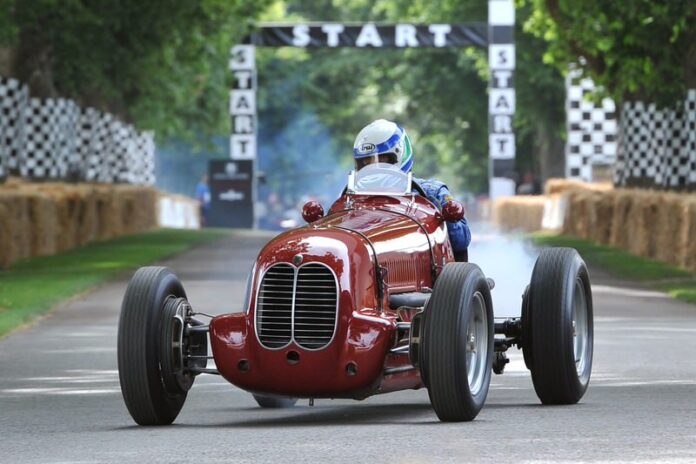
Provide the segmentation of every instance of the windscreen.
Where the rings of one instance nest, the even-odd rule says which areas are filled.
[[[349,176],[348,190],[355,194],[370,195],[403,195],[411,193],[411,173],[405,173],[396,165],[384,163],[375,163],[367,166],[357,171],[352,171]]]

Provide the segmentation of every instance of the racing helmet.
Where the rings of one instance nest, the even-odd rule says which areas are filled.
[[[379,118],[363,128],[358,134],[355,140],[353,152],[357,171],[368,164],[376,162],[383,162],[398,165],[402,171],[406,173],[410,172],[413,164],[413,153],[410,140],[404,129],[394,122]]]

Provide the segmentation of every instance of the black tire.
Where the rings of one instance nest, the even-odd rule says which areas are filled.
[[[475,418],[485,403],[490,383],[494,349],[494,320],[489,284],[478,266],[468,263],[448,263],[435,282],[432,295],[424,313],[421,362],[421,374],[427,387],[432,405],[440,421],[470,421]],[[486,338],[477,337],[477,350],[469,350],[468,336],[472,313],[476,316],[473,323],[479,327]],[[486,354],[479,353],[475,363],[468,363],[467,356],[484,349]],[[469,384],[469,370],[474,367],[474,389]]]
[[[119,376],[122,394],[127,407],[134,421],[140,425],[170,425],[180,412],[187,395],[186,391],[165,388],[160,367],[161,361],[162,319],[168,305],[174,299],[186,297],[183,287],[175,274],[166,267],[142,267],[135,273],[127,288],[122,305],[118,331],[118,362]]]
[[[253,394],[254,398],[260,407],[264,408],[277,409],[294,407],[297,401],[297,398],[292,398],[272,396]]]
[[[580,400],[588,387],[592,366],[593,344],[593,316],[592,297],[589,276],[585,263],[574,248],[552,248],[542,250],[533,271],[522,320],[524,360],[531,371],[535,391],[543,404],[574,404]]]

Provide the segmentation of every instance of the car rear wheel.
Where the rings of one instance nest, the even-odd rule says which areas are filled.
[[[134,421],[141,425],[170,425],[180,412],[193,381],[193,376],[184,372],[182,352],[184,342],[183,337],[188,305],[183,287],[175,274],[165,267],[143,267],[138,270],[130,281],[123,300],[119,322],[117,347],[119,376],[123,398]]]
[[[265,408],[277,409],[293,407],[297,402],[297,398],[292,398],[272,396],[260,395],[254,394],[253,396],[256,401],[260,407]]]
[[[582,398],[589,384],[593,353],[593,310],[591,288],[586,265],[576,250],[569,248],[552,248],[543,250],[536,262],[524,304],[522,322],[523,350],[526,363],[531,372],[535,391],[543,404],[575,404]]]
[[[474,419],[484,405],[489,388],[494,350],[494,320],[489,286],[483,273],[476,265],[468,263],[448,263],[438,277],[424,314],[421,362],[421,374],[427,387],[432,405],[439,419],[443,421],[469,421]]]

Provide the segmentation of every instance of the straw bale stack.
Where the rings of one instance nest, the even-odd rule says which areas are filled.
[[[618,189],[611,194],[613,201],[613,215],[611,219],[611,230],[608,244],[615,247],[623,249],[628,249],[629,243],[629,239],[625,227],[628,222],[631,211],[634,196],[631,192],[624,189]]]
[[[610,242],[613,222],[615,197],[614,193],[610,191],[605,193],[596,192],[592,194],[589,207],[593,210],[592,219],[591,232],[590,237],[597,242],[606,244]]]
[[[23,258],[30,256],[31,246],[30,234],[29,233],[31,226],[29,215],[29,201],[27,197],[15,191],[9,189],[6,191],[0,191],[0,206],[2,206],[2,212],[0,218],[1,224],[0,229],[2,236],[0,250],[0,265],[5,265]]]
[[[651,257],[655,255],[655,246],[654,242],[655,224],[658,214],[658,202],[654,192],[635,189],[632,193],[632,203],[627,220],[623,227],[627,235],[628,245],[627,250],[634,254],[642,256]]]
[[[662,193],[657,196],[657,219],[654,225],[654,231],[652,252],[655,259],[666,262],[678,264],[681,260],[681,254],[686,250],[686,237],[683,236],[685,224],[686,203],[680,195],[671,193]]]
[[[684,219],[681,240],[683,246],[683,250],[680,254],[680,265],[692,271],[696,272],[696,195],[690,195],[684,203]]]
[[[696,195],[692,195],[637,189],[617,189],[603,192],[571,191],[566,194],[568,199],[568,209],[562,233],[588,239],[626,250],[637,255],[648,257],[690,269],[696,270]]]
[[[554,178],[546,181],[544,189],[544,193],[547,195],[560,194],[578,190],[586,191],[601,192],[612,190],[614,186],[610,183],[589,183],[576,180]]]
[[[593,206],[595,194],[584,190],[575,190],[571,191],[567,191],[566,195],[568,199],[568,206],[562,231],[564,234],[582,237],[589,237],[592,232],[596,218]]]
[[[543,196],[517,196],[515,197],[507,197],[496,199],[493,208],[493,220],[502,230],[507,231],[519,230],[520,231],[533,231],[540,230],[547,198]]]
[[[0,188],[0,244],[0,267],[5,267],[22,258],[56,253],[84,245],[95,240],[101,240],[139,232],[155,227],[157,223],[156,211],[157,193],[153,188],[135,186],[95,184],[28,183],[15,179],[11,179]]]
[[[639,189],[582,188],[583,184],[574,181],[560,182],[554,180],[547,183],[547,191],[562,191],[566,209],[561,232],[625,250],[637,255],[648,257],[696,271],[696,194],[689,194]],[[558,194],[533,197],[513,197],[495,200],[494,216],[497,223],[504,231],[517,230],[532,231],[541,229],[539,218],[544,209],[544,203],[559,199]]]
[[[32,227],[28,230],[31,243],[31,248],[29,256],[37,256],[50,255],[56,253],[57,249],[57,238],[55,232],[58,226],[58,218],[56,204],[50,196],[42,192],[29,192],[26,196],[29,202],[28,207],[29,220]]]

